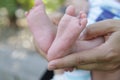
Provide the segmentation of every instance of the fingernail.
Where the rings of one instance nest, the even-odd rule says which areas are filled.
[[[51,70],[52,70],[56,69],[55,65],[56,61],[51,61],[53,62],[49,62],[48,65],[48,69]]]

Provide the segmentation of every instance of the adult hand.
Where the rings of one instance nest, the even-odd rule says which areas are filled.
[[[110,33],[111,33],[111,34],[108,39],[105,43],[93,49],[80,52],[72,54],[69,55],[60,59],[52,60],[54,61],[49,62],[48,67],[51,70],[64,68],[73,67],[80,69],[93,70],[116,70],[120,68],[120,20],[114,20],[108,19],[110,20],[105,20],[100,22],[94,23],[96,24],[88,25],[90,26],[86,28],[84,39],[91,39],[95,38],[99,36],[105,36]]]

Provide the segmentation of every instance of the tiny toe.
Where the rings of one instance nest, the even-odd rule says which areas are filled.
[[[71,16],[75,16],[75,10],[74,6],[70,5],[71,6],[68,6],[66,10],[66,14],[67,14]]]
[[[85,12],[84,11],[80,11],[80,12],[78,16],[78,17],[80,20],[80,25],[82,26],[86,26],[87,22],[87,16]]]
[[[85,12],[84,11],[80,11],[79,16],[78,14],[78,18],[82,19],[80,18],[86,18],[87,16]]]
[[[83,27],[85,27],[87,23],[87,18],[84,18],[80,20],[80,25]]]

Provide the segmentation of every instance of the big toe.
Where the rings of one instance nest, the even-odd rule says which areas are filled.
[[[35,0],[35,8],[34,6],[33,11],[40,12],[41,14],[41,12],[45,13],[45,7],[43,2],[41,1],[43,0]]]
[[[68,6],[66,10],[66,14],[67,14],[71,16],[75,16],[75,10],[74,6],[70,5],[71,6]]]

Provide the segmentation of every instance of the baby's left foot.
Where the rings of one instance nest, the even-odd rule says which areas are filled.
[[[86,14],[82,12],[76,17],[75,14],[75,10],[73,6],[69,6],[67,9],[65,14],[61,20],[58,26],[58,29],[56,37],[53,43],[48,52],[48,60],[52,60],[55,59],[60,58],[67,55],[71,53],[72,46],[74,45],[80,34],[86,26],[87,21],[86,16]]]

